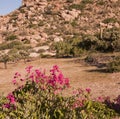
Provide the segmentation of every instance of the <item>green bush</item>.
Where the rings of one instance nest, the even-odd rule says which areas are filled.
[[[17,52],[19,52],[18,49],[14,48],[12,49],[7,53],[11,56],[11,61],[15,62],[19,61],[20,57],[19,53]]]
[[[7,69],[7,63],[11,60],[11,56],[8,54],[3,52],[3,53],[0,54],[0,62],[4,63],[4,68]]]
[[[47,6],[46,8],[45,6],[45,14],[48,15],[52,15],[53,14],[52,9],[52,7],[51,6]]]
[[[103,38],[100,42],[100,46],[99,44],[100,47],[98,47],[98,50],[103,50],[105,52],[109,52],[113,51],[111,52],[116,51],[120,51],[120,29],[116,28],[111,28],[113,29],[108,29],[104,30],[103,34]]]
[[[19,52],[20,58],[24,60],[24,63],[26,63],[27,59],[28,59],[30,54],[29,51],[25,50],[20,50]]]
[[[17,38],[17,36],[13,34],[9,35],[5,38],[6,41],[10,41],[18,39]]]
[[[98,38],[92,35],[85,35],[84,34],[83,39],[79,44],[79,48],[80,47],[86,50],[91,50],[92,51],[96,50],[99,43],[99,42]]]
[[[86,4],[92,4],[93,2],[93,0],[82,0],[81,3]]]
[[[67,42],[61,41],[59,42],[58,42],[54,44],[56,46],[54,46],[56,50],[56,57],[66,57],[67,55],[67,57],[71,55],[70,53],[72,48],[71,44]]]
[[[77,57],[81,56],[82,53],[83,55],[84,51],[84,50],[77,47],[73,47],[70,52],[70,53],[73,57]]]
[[[17,46],[21,46],[22,44],[22,42],[18,41],[13,41],[9,43],[6,43],[0,44],[0,50],[11,49],[16,47]]]
[[[84,10],[86,6],[84,3],[79,3],[81,4],[73,4],[69,6],[70,11],[72,9],[80,10]]]
[[[71,23],[72,26],[74,27],[78,26],[76,19],[75,21],[74,19]]]
[[[117,22],[117,19],[113,17],[114,18],[107,18],[103,20],[103,23],[113,23]]]
[[[100,0],[96,3],[99,5],[105,5],[105,1],[104,0]]]
[[[116,72],[120,72],[120,56],[116,57],[115,56],[114,60],[109,63],[108,62],[107,69],[108,72],[113,72],[111,73]]]

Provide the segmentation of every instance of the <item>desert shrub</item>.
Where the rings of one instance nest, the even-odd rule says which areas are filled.
[[[72,26],[74,27],[78,26],[77,20],[73,20],[71,23]]]
[[[49,6],[45,7],[45,14],[50,15],[52,15],[53,11],[52,13],[52,6]]]
[[[11,56],[11,61],[15,62],[19,61],[20,57],[19,53],[17,52],[19,52],[18,49],[14,48],[12,49],[7,53]]]
[[[75,37],[70,40],[72,41],[69,41],[72,46],[71,51],[71,56],[72,54],[74,58],[75,57],[77,56],[77,57],[84,53],[85,53],[85,51],[80,45],[82,41],[81,38]]]
[[[65,77],[56,64],[52,69],[51,68],[49,75],[48,73],[46,74],[45,70],[42,71],[38,69],[33,69],[32,65],[26,68],[26,73],[25,77],[22,77],[20,73],[16,72],[13,81],[12,79],[13,84],[17,86],[19,85],[20,86],[11,93],[10,93],[5,97],[0,98],[0,118],[3,119],[7,118],[12,119],[42,119],[109,119],[115,116],[116,114],[113,109],[108,108],[106,104],[102,102],[94,100],[94,101],[90,98],[91,93],[91,89],[88,88],[84,90],[80,89],[74,91],[72,95],[73,96],[63,96],[62,94],[65,90],[65,89],[70,87],[69,79]]]
[[[82,49],[75,47],[73,47],[70,52],[70,54],[74,57],[79,57],[84,51]]]
[[[56,57],[63,57],[70,56],[70,52],[72,47],[71,44],[70,44],[67,42],[61,41],[54,44],[55,45],[56,53]]]
[[[66,2],[71,3],[73,3],[74,0],[66,0]]]
[[[116,51],[120,51],[120,29],[110,29],[109,33],[110,31],[110,40],[112,40],[112,46],[115,52]]]
[[[92,55],[88,55],[85,59],[86,62],[89,63],[93,63],[94,61],[94,57]]]
[[[103,23],[113,23],[117,22],[117,19],[113,17],[114,18],[107,18],[103,20]]]
[[[11,60],[11,56],[9,54],[2,52],[0,55],[0,62],[3,62],[4,64],[4,68],[7,69],[7,63]]]
[[[24,8],[21,8],[19,9],[21,13],[25,13],[25,12]]]
[[[86,4],[92,4],[93,2],[93,0],[82,0],[81,3]]]
[[[109,52],[120,51],[120,29],[116,28],[110,28],[112,29],[108,29],[104,30],[103,35],[103,36],[102,40],[99,40],[99,44],[97,48],[98,51],[107,52]]]
[[[120,56],[118,56],[114,58],[112,62],[111,60],[110,64],[109,62],[107,66],[107,71],[109,72],[113,72],[111,73],[116,72],[120,72]]]
[[[29,51],[25,50],[20,50],[19,52],[20,58],[24,60],[24,63],[26,63],[27,59],[28,59],[30,54]]]
[[[19,41],[11,41],[13,42],[6,43],[6,42],[2,44],[0,44],[0,50],[11,49],[17,47],[17,46],[21,46],[23,44]]]
[[[29,45],[17,45],[13,47],[19,50],[27,50],[31,49],[31,46]]]
[[[80,38],[79,36],[66,39],[63,41],[57,43],[53,45],[53,49],[57,50],[56,51],[56,54],[61,57],[66,56],[73,56],[74,58],[75,54],[77,56],[81,54],[81,53],[85,51],[92,52],[119,52],[120,50],[120,29],[116,28],[111,28],[113,29],[106,29],[104,30],[102,39],[100,39],[99,35],[82,34]]]
[[[81,43],[81,39],[79,38],[74,37],[70,39],[66,39],[65,41],[61,41],[56,43],[54,43],[50,46],[53,47],[50,49],[55,50],[56,50],[56,57],[77,57],[84,53],[84,49],[83,49],[78,45]]]
[[[14,41],[10,43],[11,47],[15,46],[16,45],[22,45],[22,42],[20,41]]]
[[[96,2],[98,3],[96,4],[101,5],[105,5],[105,1],[104,0],[100,0]]]
[[[17,38],[17,36],[13,34],[9,35],[5,38],[6,41],[10,41],[18,39]]]
[[[36,24],[33,24],[31,23],[26,27],[30,28],[34,28],[34,29],[38,27]]]
[[[44,24],[45,24],[43,20],[40,20],[38,24],[38,26],[44,26]]]
[[[73,4],[69,6],[70,11],[72,9],[80,10],[84,10],[86,6],[84,3],[79,3],[81,4]]]
[[[79,44],[79,47],[83,48],[81,49],[90,50],[94,50],[92,51],[96,50],[97,46],[98,46],[99,42],[98,38],[92,35],[85,35],[84,34],[83,39]]]
[[[93,0],[83,0],[79,3],[81,4],[71,4],[69,7],[69,9],[73,9],[82,10],[80,11],[84,10],[87,4],[92,4],[93,2]]]

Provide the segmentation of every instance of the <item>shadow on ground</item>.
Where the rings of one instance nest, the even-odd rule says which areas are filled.
[[[86,70],[84,71],[90,72],[94,72],[105,73],[109,73],[106,68],[102,69],[104,68],[98,68],[94,69]]]

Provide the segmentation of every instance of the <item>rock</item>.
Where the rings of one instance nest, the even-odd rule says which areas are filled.
[[[61,15],[64,19],[66,21],[71,21],[78,17],[78,16],[80,13],[80,11],[72,9],[74,10],[70,11],[68,10],[62,11]]]
[[[112,2],[117,2],[119,0],[109,0]]]
[[[33,51],[34,49],[37,53],[39,50],[48,50],[49,48],[49,46],[45,45],[46,46],[42,46],[33,48]]]
[[[35,58],[40,56],[40,54],[38,53],[29,53],[31,54],[28,56],[33,57]]]
[[[55,37],[54,39],[54,43],[55,42],[63,41],[63,38],[61,37]]]
[[[57,53],[52,53],[52,52],[47,51],[41,54],[46,55],[55,56],[56,54]]]
[[[114,25],[115,27],[120,28],[120,24],[116,22]]]

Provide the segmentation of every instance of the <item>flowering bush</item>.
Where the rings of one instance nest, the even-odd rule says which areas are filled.
[[[72,96],[68,97],[64,96],[62,93],[65,89],[70,87],[69,79],[64,77],[64,76],[58,67],[59,66],[53,66],[48,76],[45,70],[35,69],[34,70],[32,66],[30,66],[26,68],[26,74],[24,78],[20,73],[16,72],[14,77],[12,81],[15,86],[16,84],[17,88],[13,92],[8,94],[7,97],[1,97],[0,100],[0,119],[109,119],[116,115],[115,111],[114,110],[109,108],[105,103],[101,102],[101,98],[99,96],[99,101],[93,101],[90,97],[91,93],[91,89],[88,88],[84,90],[80,89],[73,91],[73,92]],[[117,100],[118,104],[119,102],[119,97]]]

